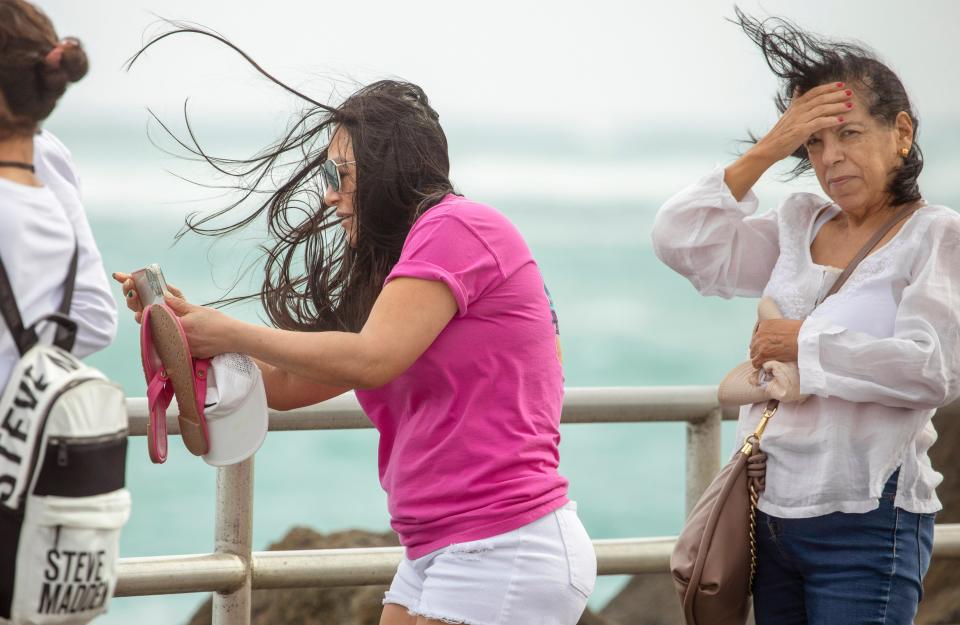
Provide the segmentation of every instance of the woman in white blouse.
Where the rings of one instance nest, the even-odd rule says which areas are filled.
[[[757,624],[912,623],[932,551],[933,515],[941,506],[934,490],[942,478],[931,466],[926,452],[937,438],[931,419],[936,408],[956,399],[960,390],[960,219],[952,209],[922,202],[917,180],[924,160],[915,139],[918,121],[900,79],[862,46],[824,42],[780,19],[760,22],[738,11],[739,24],[761,49],[783,85],[777,104],[782,117],[753,147],[726,168],[718,168],[668,201],[659,211],[652,234],[657,257],[691,281],[703,295],[772,297],[786,319],[761,322],[750,344],[750,356],[756,368],[770,360],[799,363],[801,393],[811,395],[805,402],[781,405],[762,440],[768,466],[758,522],[759,562],[754,594]],[[792,194],[775,210],[761,213],[751,188],[772,165],[788,157],[798,158],[795,174],[812,168],[827,198],[807,193]],[[815,306],[859,250],[901,207],[914,203],[921,207],[895,226],[860,264],[839,292]],[[755,429],[763,404],[741,408],[738,441]]]

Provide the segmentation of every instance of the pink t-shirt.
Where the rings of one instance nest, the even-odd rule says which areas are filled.
[[[563,391],[563,380],[551,310],[540,271],[518,230],[498,210],[450,194],[421,217],[410,230],[399,260],[385,281],[406,277],[445,282],[457,302],[458,312],[432,344],[407,371],[381,388],[357,391],[358,400],[380,433],[379,471],[394,529],[412,560],[453,543],[482,539],[516,529],[567,503],[567,480],[558,474],[559,425]]]

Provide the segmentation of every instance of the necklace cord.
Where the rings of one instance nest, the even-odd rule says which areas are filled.
[[[30,163],[21,162],[17,161],[8,161],[0,160],[0,168],[15,168],[27,170],[31,172],[31,173],[35,173],[35,166]]]

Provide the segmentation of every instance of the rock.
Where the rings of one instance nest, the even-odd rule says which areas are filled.
[[[617,625],[616,623],[612,623],[605,618],[587,609],[581,617],[577,624],[578,625]]]
[[[601,610],[601,615],[614,625],[683,625],[683,615],[670,574],[644,574],[634,576],[623,589]]]
[[[257,590],[253,592],[251,625],[378,625],[382,607],[381,602],[387,586],[356,586],[352,587]],[[356,530],[349,530],[325,535],[303,527],[295,527],[278,542],[269,546],[268,550],[290,550],[359,547],[383,547],[400,545],[395,533],[373,533]],[[209,599],[191,618],[188,625],[212,625],[211,603]],[[587,610],[577,625],[611,625],[605,619]]]
[[[385,586],[363,586],[359,587],[309,588],[254,590],[252,600],[252,625],[326,625],[334,623],[341,625],[378,625]],[[324,535],[304,527],[294,527],[278,542],[269,546],[268,550],[288,550],[357,547],[383,547],[400,545],[396,535],[391,532],[381,534],[355,530],[342,531]],[[212,625],[211,600],[208,600],[191,618],[188,625]]]
[[[601,612],[601,615],[609,621],[610,625],[684,625],[682,610],[671,576],[666,573],[635,575],[621,592],[613,598]],[[745,625],[754,625],[752,611]]]

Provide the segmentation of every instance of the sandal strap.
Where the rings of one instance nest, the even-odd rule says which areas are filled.
[[[164,369],[159,369],[147,385],[147,396],[149,413],[148,434],[148,450],[151,461],[156,464],[164,463],[167,456],[167,430],[166,413],[173,396],[173,389]]]
[[[168,437],[167,433],[166,410],[158,405],[150,412],[148,435],[148,450],[151,461],[156,464],[160,464],[164,463],[167,457]]]
[[[201,416],[205,413],[206,394],[208,383],[208,377],[211,365],[211,358],[193,359],[194,377],[195,397],[198,412]]]

